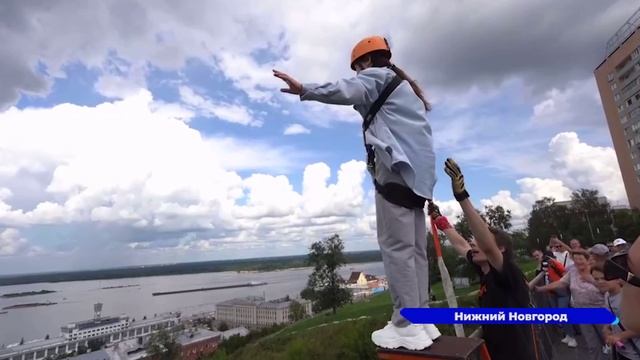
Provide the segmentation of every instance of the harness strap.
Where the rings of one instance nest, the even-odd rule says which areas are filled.
[[[395,75],[391,82],[385,87],[379,96],[369,109],[363,120],[362,128],[364,145],[367,155],[367,165],[371,172],[375,174],[375,156],[373,146],[366,144],[365,133],[368,129],[375,118],[376,115],[393,91],[402,83],[403,79],[396,75]]]
[[[416,194],[408,187],[397,183],[390,182],[383,185],[379,184],[374,178],[374,185],[376,190],[384,199],[393,204],[410,209],[423,209],[427,200],[427,199]]]
[[[362,128],[364,144],[367,156],[367,165],[374,179],[374,185],[377,192],[387,201],[393,204],[410,209],[423,209],[427,199],[415,194],[412,189],[403,185],[395,183],[379,184],[375,179],[375,154],[373,146],[366,143],[365,133],[369,128],[374,120],[376,115],[393,91],[402,83],[403,79],[399,76],[395,75],[391,82],[385,87],[379,96],[369,109],[363,120]]]

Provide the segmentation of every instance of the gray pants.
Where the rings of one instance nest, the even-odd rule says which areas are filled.
[[[588,354],[584,359],[595,360],[607,358],[604,354],[603,356],[601,349],[604,344],[600,331],[597,327],[603,325],[583,324],[579,325],[582,336],[584,339]]]
[[[411,324],[398,312],[402,308],[428,307],[428,287],[429,283],[428,270],[426,222],[424,210],[420,209],[409,209],[390,203],[376,192],[376,209],[377,231],[378,240],[394,306],[394,311],[391,319],[394,325],[401,327]]]

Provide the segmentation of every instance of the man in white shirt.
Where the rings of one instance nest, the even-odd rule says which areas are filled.
[[[566,269],[574,264],[571,258],[570,252],[565,249],[562,245],[566,245],[560,241],[556,235],[551,235],[549,243],[552,251],[557,261],[559,261]]]

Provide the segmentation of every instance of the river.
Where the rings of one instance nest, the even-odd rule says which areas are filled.
[[[103,316],[125,314],[137,319],[171,311],[180,311],[185,315],[214,311],[216,303],[233,298],[251,295],[264,296],[269,300],[286,296],[297,297],[306,284],[311,268],[299,268],[265,272],[226,272],[165,276],[51,283],[41,283],[0,287],[0,294],[45,290],[52,290],[57,292],[47,294],[13,298],[0,298],[0,309],[14,304],[55,302],[55,305],[7,310],[7,314],[0,314],[0,344],[18,343],[22,337],[26,340],[43,338],[48,334],[52,337],[60,334],[60,327],[70,322],[93,318],[93,304],[97,302],[103,303]],[[160,296],[151,296],[156,292],[247,283],[251,281],[263,281],[269,284],[261,286],[238,288]],[[368,274],[385,275],[382,261],[373,263],[349,264],[340,270],[341,275],[347,279],[351,271],[363,271]],[[113,289],[103,289],[104,287],[136,285],[138,286]]]

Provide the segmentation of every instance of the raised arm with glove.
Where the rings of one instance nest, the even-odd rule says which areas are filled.
[[[453,192],[454,196],[457,201],[462,202],[470,196],[465,187],[464,176],[460,168],[456,162],[452,159],[448,158],[445,163],[445,171],[451,179]]]
[[[452,159],[448,158],[445,163],[445,171],[451,179],[453,193],[455,198],[459,202],[465,216],[469,224],[470,229],[473,234],[478,246],[486,255],[488,261],[493,267],[499,271],[502,269],[503,261],[503,255],[496,242],[496,238],[489,228],[488,224],[483,220],[474,207],[470,200],[470,196],[466,188],[463,174],[457,163]]]

